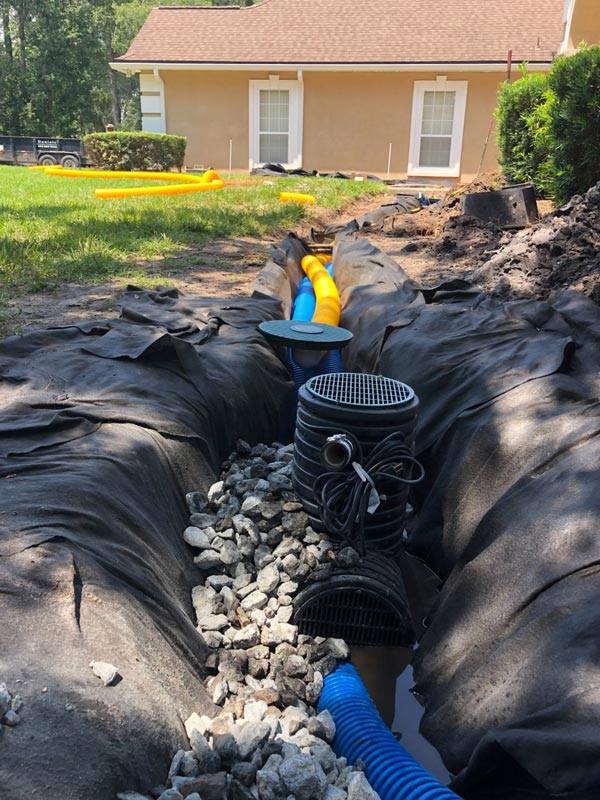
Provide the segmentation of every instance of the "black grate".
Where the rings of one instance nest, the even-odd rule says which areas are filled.
[[[363,407],[392,407],[402,405],[414,399],[414,392],[411,387],[393,379],[382,376],[358,373],[335,373],[320,375],[312,378],[306,383],[306,387],[309,392],[318,398],[349,406]]]
[[[344,639],[350,646],[402,646],[412,641],[412,634],[408,632],[406,619],[388,601],[369,592],[349,588],[328,590],[324,588],[320,593],[298,608],[294,616],[294,621],[301,633],[314,637],[318,636]]]

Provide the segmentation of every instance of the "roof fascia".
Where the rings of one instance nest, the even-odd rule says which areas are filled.
[[[322,63],[259,63],[241,62],[237,63],[159,62],[155,61],[137,62],[110,61],[111,69],[127,74],[134,74],[147,69],[166,71],[170,70],[203,71],[264,71],[268,70],[291,71],[298,70],[320,72],[328,71],[343,72],[421,72],[442,71],[447,73],[472,71],[481,72],[506,72],[506,61],[490,62],[453,62],[411,63],[401,64],[395,63],[365,64]],[[528,66],[537,71],[549,71],[552,65],[550,61],[540,62],[528,61]],[[515,73],[519,71],[518,65],[513,65],[512,69]]]

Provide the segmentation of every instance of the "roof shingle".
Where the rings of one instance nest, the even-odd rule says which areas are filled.
[[[564,0],[389,0],[265,0],[257,6],[241,7],[154,8],[128,51],[118,62],[241,64],[366,64],[505,63],[508,49],[512,49],[514,61],[549,62],[559,48],[563,33],[562,18]]]

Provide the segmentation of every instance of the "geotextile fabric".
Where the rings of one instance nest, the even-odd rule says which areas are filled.
[[[564,292],[552,304],[535,301],[499,302],[461,280],[421,291],[391,259],[348,230],[336,238],[332,269],[342,297],[341,325],[353,331],[354,339],[343,352],[345,369],[385,374],[413,386],[422,405],[416,439],[417,454],[427,471],[416,501],[419,521],[407,545],[445,579],[431,622],[418,647],[414,667],[416,690],[426,703],[421,731],[437,747],[454,777],[450,787],[467,800],[593,800],[600,795],[600,517],[600,308],[579,292]]]
[[[192,712],[209,713],[213,707],[202,685],[207,648],[196,627],[189,593],[199,578],[181,534],[189,519],[184,494],[208,486],[237,439],[272,441],[289,434],[279,412],[294,390],[286,369],[256,329],[260,321],[279,317],[280,303],[268,300],[221,300],[184,297],[175,291],[152,292],[130,289],[123,298],[121,319],[78,323],[0,342],[0,679],[24,701],[17,728],[0,727],[0,796],[13,800],[41,796],[50,800],[106,800],[129,788],[147,789],[164,779],[172,753],[186,742],[183,722]],[[114,686],[104,687],[88,665],[93,660],[115,664],[120,674]]]

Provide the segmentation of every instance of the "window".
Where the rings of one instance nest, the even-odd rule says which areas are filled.
[[[249,152],[250,169],[258,165],[268,163],[280,163],[289,168],[301,167],[302,156],[301,152],[302,138],[302,106],[303,94],[301,81],[281,81],[274,77],[267,81],[250,81],[249,124],[250,131]]]
[[[444,80],[435,81],[417,81],[414,85],[413,105],[409,162],[409,175],[443,176],[458,176],[460,172],[460,162],[466,102],[467,82],[448,82]]]
[[[259,92],[259,160],[263,163],[267,162],[288,163],[289,159],[289,90],[261,90]]]

